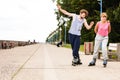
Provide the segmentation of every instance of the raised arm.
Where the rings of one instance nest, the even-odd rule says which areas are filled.
[[[86,29],[90,30],[88,29],[91,29],[94,24],[94,22],[93,21],[89,23],[91,24],[89,26],[87,22],[85,18],[84,25],[86,28]]]
[[[62,7],[58,4],[57,3],[57,7],[59,11],[66,15],[70,17],[73,17],[75,15],[71,13],[70,13],[67,11],[61,8]]]

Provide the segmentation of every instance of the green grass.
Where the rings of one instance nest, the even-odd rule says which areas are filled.
[[[71,45],[69,44],[64,44],[63,47],[67,48],[71,48]],[[84,45],[80,45],[80,49],[79,50],[83,52],[84,50]]]

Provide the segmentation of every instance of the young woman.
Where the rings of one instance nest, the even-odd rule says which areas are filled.
[[[93,55],[93,59],[89,64],[88,66],[95,66],[96,60],[98,56],[98,52],[101,42],[102,44],[102,54],[104,59],[103,60],[103,64],[105,68],[107,64],[108,55],[107,54],[107,49],[108,39],[108,35],[111,31],[111,27],[110,23],[107,19],[107,15],[104,11],[102,14],[101,12],[100,18],[101,16],[101,21],[97,22],[97,23],[94,30],[96,34],[95,40],[94,51]]]
[[[79,15],[72,13],[67,12],[66,10],[62,9],[60,5],[57,5],[59,11],[60,11],[64,14],[70,17],[72,17],[73,20],[72,21],[71,26],[69,30],[69,39],[72,49],[73,58],[72,65],[74,66],[79,64],[83,64],[82,63],[80,59],[79,54],[80,42],[81,30],[84,23],[84,26],[88,29],[89,29],[93,26],[94,22],[91,22],[89,26],[85,18],[88,14],[88,11],[84,9],[80,10],[80,14]]]

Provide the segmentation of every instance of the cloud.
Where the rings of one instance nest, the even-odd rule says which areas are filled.
[[[0,39],[15,40],[31,40],[36,39],[36,41],[43,42],[45,42],[46,37],[54,30],[57,28],[56,14],[55,16],[54,11],[55,6],[52,2],[51,0],[41,0],[43,1],[37,0],[1,0],[0,3],[0,35]]]

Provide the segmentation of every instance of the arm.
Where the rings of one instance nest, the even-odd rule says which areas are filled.
[[[98,22],[95,26],[94,31],[96,34],[98,31]]]
[[[111,31],[111,25],[109,25],[108,29],[108,33],[112,32]]]
[[[70,13],[63,9],[61,7],[59,4],[57,4],[58,10],[64,14],[68,16],[73,17],[75,15],[71,13]]]
[[[85,18],[84,27],[85,25],[86,29],[89,29],[87,30],[91,29],[94,24],[94,22],[93,21],[89,23],[91,24],[89,26],[87,22]]]

